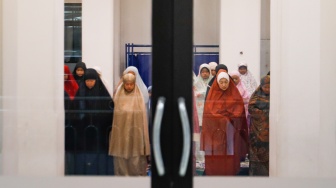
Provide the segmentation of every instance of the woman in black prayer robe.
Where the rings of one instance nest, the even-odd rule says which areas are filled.
[[[77,112],[75,116],[77,120],[76,126],[78,141],[78,149],[84,151],[107,151],[109,134],[112,124],[114,103],[109,93],[103,83],[100,79],[96,70],[90,68],[86,70],[84,77],[84,81],[79,85],[79,89],[75,97],[74,104],[75,111]]]

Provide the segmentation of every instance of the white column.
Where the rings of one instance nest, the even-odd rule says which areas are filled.
[[[258,83],[260,79],[260,26],[261,18],[260,20],[261,12],[261,0],[221,0],[220,21],[220,63],[228,66],[229,72],[232,70],[238,70],[237,66],[240,61],[244,61],[248,64],[248,68],[252,73],[257,81]],[[240,52],[243,52],[243,55],[240,55]]]
[[[3,57],[2,54],[3,50],[2,45],[3,37],[3,22],[1,18],[0,21],[0,75],[4,74],[3,73],[3,65],[2,61]],[[3,128],[1,123],[0,126],[0,174],[2,174],[2,152],[3,154],[2,150],[3,136],[2,138],[3,132]],[[3,87],[2,82],[0,82],[0,95],[2,95],[2,89]],[[0,109],[3,109],[3,102],[4,101],[0,100]],[[3,115],[4,114],[0,113],[0,122],[3,122]],[[2,0],[0,0],[0,10],[2,10]]]
[[[113,41],[114,32],[113,28],[114,24],[114,1],[110,0],[99,0],[99,3],[95,0],[82,0],[82,56],[83,62],[85,62],[88,68],[95,66],[99,66],[101,69],[104,76],[108,83],[110,88],[114,87],[113,86],[113,77],[114,49],[114,39]]]
[[[271,93],[270,146],[271,150],[270,157],[270,172],[272,176],[289,177],[336,177],[336,172],[335,168],[336,164],[334,157],[336,153],[335,133],[336,115],[335,117],[336,103],[335,99],[336,85],[334,74],[336,57],[334,54],[336,38],[335,34],[336,28],[335,20],[330,18],[335,16],[336,1],[328,0],[272,0],[271,6]]]
[[[126,63],[120,64],[125,61],[121,60],[122,56],[124,60],[126,58],[120,54],[125,52],[124,48],[125,50],[124,44],[120,46],[121,36],[121,4],[120,0],[113,0],[114,5],[114,13],[113,18],[114,22],[113,27],[113,32],[114,36],[113,41],[113,49],[114,53],[113,62],[113,82],[112,84],[114,89],[116,87],[120,79],[120,75],[124,69],[124,64]]]
[[[120,8],[119,18],[119,24],[114,28],[119,28],[120,35],[119,36],[119,44],[118,48],[120,48],[119,55],[120,53],[119,61],[114,62],[119,64],[119,71],[122,73],[125,69],[126,64],[125,55],[125,44],[130,43],[148,45],[152,44],[151,39],[151,26],[152,4],[152,0],[118,0]],[[134,50],[139,51],[149,52],[153,49],[149,48],[137,48]],[[119,77],[118,80],[115,80],[115,84],[119,82]]]
[[[21,0],[3,0],[2,12],[3,18],[3,38],[2,45],[3,61],[3,72],[2,76],[3,90],[2,96],[3,102],[3,119],[2,123],[3,129],[3,175],[36,176],[55,176],[64,174],[64,121],[63,98],[64,94],[63,83],[63,56],[64,6],[63,1],[53,0],[33,0],[29,1]]]
[[[193,13],[193,41],[195,45],[218,45],[219,43],[219,38],[220,26],[219,22],[220,18],[220,1],[222,0],[194,0]],[[208,62],[202,62],[205,63],[210,63]],[[201,50],[207,50],[205,49],[201,48],[203,49]]]
[[[319,143],[319,150],[317,150],[319,159],[319,161],[315,161],[319,164],[319,168],[318,172],[320,176],[327,177],[336,177],[336,161],[333,156],[336,156],[336,99],[335,101],[336,85],[335,73],[336,67],[336,55],[335,51],[336,47],[336,23],[335,19],[329,19],[332,18],[336,18],[336,0],[321,0],[321,39],[320,43],[321,47],[320,68],[320,113],[321,115],[320,120]]]

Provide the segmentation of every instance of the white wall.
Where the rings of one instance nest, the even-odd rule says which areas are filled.
[[[125,49],[120,47],[121,39],[121,17],[121,0],[113,0],[114,6],[113,25],[114,29],[113,34],[114,32],[113,49],[114,53],[113,66],[113,81],[114,79],[113,88],[115,88],[116,87],[120,79],[120,73],[122,73],[124,69],[124,64],[121,64],[121,52],[123,54],[125,53],[123,49]],[[124,56],[124,55],[122,56],[123,58]]]
[[[220,21],[220,63],[224,64],[228,66],[229,72],[232,70],[238,70],[237,66],[239,62],[244,61],[248,64],[248,68],[252,73],[257,81],[258,83],[260,79],[260,24],[261,20],[260,18],[261,0],[221,0]],[[239,55],[242,50],[243,55]]]
[[[270,72],[270,41],[269,39],[267,40],[260,40],[260,77],[266,76],[269,70]]]
[[[269,40],[270,38],[270,1],[272,0],[261,0],[261,26],[260,35],[262,40]]]
[[[82,0],[64,0],[64,3],[82,3]]]
[[[219,33],[220,27],[219,29],[220,7],[220,0],[194,0],[194,10],[193,14],[194,18],[193,23],[193,27],[194,27],[193,31],[194,44],[197,45],[219,45]]]
[[[270,69],[270,0],[261,0],[261,26],[260,24],[261,29],[261,33],[260,50],[260,77],[261,77],[267,74]]]
[[[1,18],[0,20],[0,76],[1,78],[3,74],[2,63],[3,65],[2,56],[3,58],[2,53],[3,47],[2,49],[2,44],[3,38],[2,40],[3,32],[2,33],[3,26],[2,28],[3,22]],[[2,138],[3,132],[2,124],[0,124],[0,174],[2,174],[2,144],[3,136]],[[0,97],[2,94],[2,82],[0,82]],[[3,102],[1,98],[0,103],[0,109],[3,109]],[[4,121],[3,120],[2,113],[0,113],[0,122]],[[0,10],[2,10],[2,0],[0,0]]]
[[[336,123],[334,94],[336,87],[335,81],[332,71],[336,68],[334,51],[336,38],[335,33],[336,29],[334,19],[329,19],[335,16],[336,3],[331,0],[271,0],[271,36],[272,40],[271,47],[271,106],[270,139],[271,157],[270,172],[272,176],[283,177],[336,177],[334,157],[336,153],[335,143],[336,139],[335,123]]]
[[[152,4],[152,0],[120,0],[120,41],[119,45],[120,51],[120,57],[119,61],[120,65],[119,73],[122,73],[125,69],[125,44],[130,43],[148,45],[152,44],[151,39],[151,24]],[[147,51],[151,52],[151,48],[145,48],[141,49],[137,48],[137,50]],[[116,80],[115,83],[116,83],[120,80]]]
[[[82,0],[82,59],[86,64],[88,68],[92,68],[94,66],[98,66],[101,68],[102,74],[105,79],[109,85],[108,88],[112,88],[113,82],[113,76],[114,50],[114,9],[114,1],[108,0],[100,0],[98,4],[96,0]]]
[[[2,12],[3,18],[3,46],[2,50],[3,56],[3,72],[2,76],[3,88],[3,120],[1,123],[3,127],[3,175],[12,176],[61,176],[64,172],[64,105],[63,80],[63,46],[64,6],[63,1],[53,0],[47,1],[43,0],[21,1],[3,0]]]
[[[123,50],[125,43],[146,44],[151,44],[151,24],[152,0],[121,0],[120,4],[121,8],[120,24],[121,26],[121,42],[120,46]]]
[[[124,47],[120,45],[122,35],[120,30],[122,21],[121,20],[121,2],[125,2],[118,0],[103,0],[98,2],[93,0],[82,0],[82,48],[83,60],[87,65],[89,67],[97,66],[101,67],[102,73],[108,83],[108,87],[113,89],[119,81],[121,70],[125,70],[121,63],[121,54],[123,58]]]
[[[120,73],[124,70],[125,64],[125,43],[146,44],[151,44],[151,16],[152,0],[121,0],[120,7],[120,67]],[[194,0],[194,44],[198,44],[219,45],[219,18],[220,0]],[[144,51],[149,48],[144,49],[139,49]]]
[[[335,51],[336,47],[336,23],[335,19],[329,19],[336,17],[336,1],[332,0],[321,0],[321,19],[320,24],[321,26],[320,35],[321,33],[320,44],[321,55],[320,60],[320,121],[319,123],[320,127],[319,133],[318,158],[320,160],[318,173],[324,177],[336,177],[336,160],[334,160],[332,156],[336,156],[336,118],[335,114],[336,110],[336,102],[335,98],[336,88],[336,80],[333,76],[336,68],[336,55]]]

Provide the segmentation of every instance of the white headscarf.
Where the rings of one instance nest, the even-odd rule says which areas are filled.
[[[238,65],[238,68],[242,66],[243,66],[247,67],[247,63],[245,61],[241,61]]]
[[[248,110],[248,106],[250,98],[250,94],[244,85],[241,80],[240,81],[236,86],[239,91],[239,92],[243,99],[244,103],[246,117],[248,117],[249,113]],[[230,73],[231,78],[233,76],[239,76],[237,77],[241,78],[241,73],[240,75],[239,71],[235,70]]]
[[[143,96],[145,104],[146,103],[148,103],[149,97],[147,88],[142,79],[139,73],[137,68],[133,66],[128,66],[130,67],[127,67],[123,73],[124,74],[131,72],[134,72],[136,77],[136,83],[140,90]]]
[[[96,70],[98,74],[104,85],[109,93],[111,97],[113,97],[113,93],[111,88],[107,81],[106,80],[102,75],[101,68],[98,66],[93,66],[95,67],[91,67]]]
[[[204,63],[200,65],[199,69],[198,76],[200,76],[201,71],[204,67],[208,69],[210,73],[210,70],[211,72],[210,65],[208,64]]]
[[[254,77],[251,72],[247,69],[247,71],[244,75],[240,75],[240,77],[241,81],[249,93],[249,94],[253,94],[256,89],[258,86],[258,85]],[[242,66],[248,67],[246,62],[243,61],[238,64],[238,68]]]
[[[208,80],[207,82],[209,82],[213,76],[211,74],[211,70],[209,64],[203,63],[205,64],[201,64],[199,70],[197,77],[197,80],[202,80],[206,82],[206,80]],[[201,75],[201,71],[203,68],[207,68],[209,71],[210,75],[208,79],[204,80],[206,79],[203,79]]]
[[[197,90],[199,91],[204,90],[206,91],[207,86],[210,81],[211,80],[213,76],[212,76],[209,64],[208,64],[205,63],[200,65],[198,74],[196,78],[194,79],[194,83],[193,83],[196,88],[197,86]],[[201,75],[201,71],[203,68],[207,68],[209,71],[209,78],[205,79],[203,79]]]
[[[226,72],[222,72],[218,74],[217,79],[217,83],[219,83],[219,81],[223,78],[227,79],[229,83],[230,79],[229,76]]]
[[[193,83],[196,81],[197,77],[195,73],[193,72],[195,71],[192,71],[193,79]]]
[[[207,87],[209,82],[212,78],[212,76],[210,68],[208,64],[204,63],[205,64],[200,65],[198,76],[196,78],[193,84],[194,91],[194,95],[198,97],[194,98],[196,99],[196,105],[199,121],[199,126],[202,126],[202,120],[203,116],[204,104]],[[201,71],[203,68],[207,68],[209,71],[209,78],[205,79],[203,79],[201,75]]]
[[[206,91],[207,86],[210,81],[211,80],[213,76],[212,76],[209,64],[203,63],[205,64],[201,64],[199,70],[197,77],[194,80],[194,86],[198,88],[198,91],[204,90]],[[209,78],[205,79],[203,79],[201,75],[201,71],[203,68],[207,68],[209,71]]]
[[[246,100],[248,104],[248,102],[250,97],[250,95],[248,91],[244,85],[241,80],[240,81],[236,86],[238,89],[243,98],[245,104],[245,102]],[[230,74],[231,78],[233,76],[238,76],[240,78],[241,76],[239,72],[235,70],[231,72]]]
[[[210,70],[211,72],[211,70],[215,70],[217,65],[219,65],[215,62],[209,62]]]
[[[231,78],[232,76],[236,76],[240,77],[240,73],[236,70],[235,70],[231,72],[230,73]]]

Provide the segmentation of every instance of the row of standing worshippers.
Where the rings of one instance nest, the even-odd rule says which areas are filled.
[[[194,122],[197,122],[198,119],[197,116],[199,114],[195,113],[194,114],[194,119],[193,117]],[[211,166],[211,164],[210,166],[208,162],[207,174],[211,175],[211,171],[209,171],[209,170]],[[234,150],[232,149],[233,147],[231,142],[231,149],[228,150],[229,154],[233,152]],[[240,143],[242,143],[238,141],[240,140],[236,141],[238,142],[234,142],[236,143],[235,147],[240,148],[242,147],[237,147],[237,144]],[[198,126],[196,126],[195,128],[194,126],[194,131],[197,132],[200,130],[197,130]],[[230,162],[229,164],[236,164],[237,162],[239,160],[235,159],[236,162],[234,163]],[[208,157],[207,156],[206,160],[209,161],[209,159],[212,159]],[[146,90],[145,87],[141,87],[144,88],[141,90],[145,91]],[[224,160],[227,162],[231,160],[232,161],[234,159],[230,159],[230,160]],[[66,87],[66,83],[65,86],[65,90],[69,90]],[[256,167],[260,167],[260,165],[256,165]],[[220,64],[217,68],[221,67]],[[133,72],[133,73],[138,71],[136,70],[134,71]],[[77,71],[79,72],[83,71],[81,70]],[[266,124],[262,126],[266,127],[265,126]],[[260,162],[260,159],[257,160]],[[145,93],[146,95],[146,92],[142,92]],[[196,106],[195,104],[194,109]],[[249,164],[252,164],[252,160],[251,163]],[[127,72],[127,71],[128,70],[124,71]],[[72,93],[77,93],[75,92],[74,92]],[[194,111],[196,111],[195,108]],[[232,83],[231,86],[233,85]],[[215,165],[216,167],[216,162]],[[76,68],[75,70],[77,70]],[[91,72],[90,70],[89,72]],[[132,72],[131,70],[130,72]],[[70,91],[69,93],[71,93]],[[205,109],[207,109],[206,107]],[[250,148],[252,148],[251,146]],[[230,157],[232,158],[232,156]],[[144,161],[143,159],[142,161]],[[141,164],[140,162],[139,164]],[[143,169],[142,167],[141,169]],[[145,101],[145,98],[144,99]],[[204,137],[204,134],[203,135]],[[252,141],[251,142],[252,144]],[[250,169],[251,171],[251,168]]]
[[[240,170],[240,162],[245,159],[247,154],[249,161],[249,175],[260,176],[268,176],[269,152],[269,105],[270,83],[270,73],[261,79],[259,88],[252,74],[247,68],[247,63],[241,62],[238,66],[238,70],[233,71],[228,74],[228,68],[223,64],[218,65],[214,62],[200,65],[198,77],[194,74],[193,90],[194,94],[194,99],[197,112],[199,129],[200,135],[200,139],[195,139],[196,143],[196,152],[204,151],[205,175],[237,175]]]
[[[66,152],[90,152],[108,155],[113,157],[114,175],[127,176],[145,176],[149,158],[150,152],[147,105],[149,101],[149,97],[147,89],[140,76],[136,67],[129,67],[125,70],[117,87],[113,93],[104,80],[99,67],[91,68],[87,68],[84,62],[77,63],[72,73],[70,71],[68,66],[64,65],[64,84],[65,106],[65,123],[67,128],[72,127],[72,132],[66,132],[65,141],[65,146]]]

